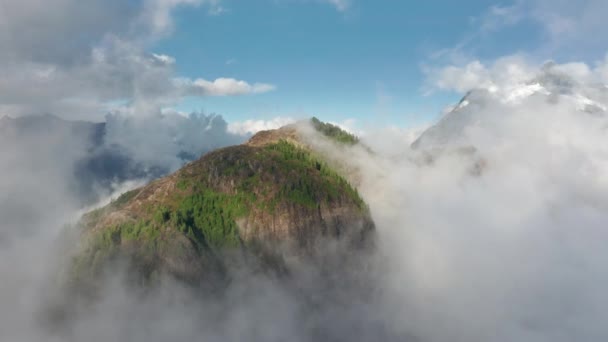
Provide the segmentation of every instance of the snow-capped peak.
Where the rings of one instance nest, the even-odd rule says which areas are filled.
[[[555,69],[554,64],[548,63],[541,69],[540,73],[526,82],[499,85],[492,83],[489,87],[475,89],[468,92],[456,106],[446,112],[439,122],[428,129],[414,142],[413,147],[437,147],[449,144],[459,144],[467,129],[475,127],[483,127],[485,122],[493,120],[493,116],[505,113],[518,106],[524,106],[529,99],[534,98],[539,101],[556,104],[563,102],[585,114],[603,115],[608,112],[608,86],[595,84],[584,84],[575,80],[566,74]]]
[[[519,101],[537,93],[548,95],[550,92],[545,89],[541,84],[537,83],[533,83],[514,87],[514,88],[510,89],[505,92],[504,102],[511,103]]]

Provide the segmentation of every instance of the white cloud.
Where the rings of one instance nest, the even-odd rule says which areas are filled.
[[[273,85],[262,83],[251,84],[240,80],[221,78],[210,82],[202,79],[191,81],[189,89],[177,88],[173,69],[176,62],[174,57],[159,53],[148,53],[148,48],[158,39],[171,34],[173,27],[172,13],[176,8],[186,6],[206,6],[211,10],[222,8],[221,0],[140,0],[133,2],[107,1],[95,0],[86,4],[75,0],[58,0],[51,6],[42,0],[3,1],[0,13],[0,87],[0,109],[11,115],[25,115],[35,113],[55,113],[65,117],[76,118],[101,119],[112,103],[121,102],[133,107],[131,112],[136,114],[159,113],[163,107],[174,105],[184,96],[222,96],[263,93],[276,89]]]
[[[455,139],[460,139],[469,126],[489,124],[485,121],[488,116],[485,112],[487,106],[492,105],[492,111],[513,111],[512,107],[535,100],[560,103],[565,107],[596,115],[605,115],[608,107],[608,92],[605,75],[606,61],[598,62],[593,67],[583,62],[572,62],[560,64],[550,61],[537,64],[518,55],[501,58],[491,63],[485,64],[475,60],[462,66],[449,66],[437,69],[429,73],[429,84],[436,89],[454,91],[467,96],[456,106],[450,107],[438,124],[423,136],[422,142],[429,145],[438,145],[453,144]],[[458,114],[452,115],[452,111]]]
[[[525,18],[525,15],[520,4],[515,4],[511,6],[500,6],[496,5],[489,8],[481,17],[473,19],[473,24],[478,25],[482,33],[487,33],[517,24]]]
[[[193,80],[185,79],[177,79],[176,83],[178,87],[184,89],[185,94],[192,96],[230,96],[265,93],[275,90],[276,86],[264,83],[258,83],[250,84],[244,81],[231,78],[219,78],[213,81],[209,81],[204,79],[197,79]]]
[[[465,92],[471,89],[479,87],[482,88],[487,88],[492,85],[486,67],[478,61],[473,61],[462,67],[448,66],[438,70],[433,70],[430,76],[432,84],[436,87],[442,90],[455,90],[459,92]]]
[[[451,91],[455,91],[463,94],[474,89],[485,89],[493,92],[501,89],[507,90],[520,86],[534,78],[539,72],[539,67],[522,55],[514,55],[502,57],[487,65],[478,60],[474,60],[460,65],[451,65],[432,68],[426,68],[424,71],[427,77],[427,83],[431,89]],[[571,64],[555,65],[552,68],[556,71],[561,71],[575,74],[579,77],[588,76],[588,70],[585,70],[586,65],[579,63],[569,63]]]
[[[551,61],[547,62],[537,63],[521,55],[514,55],[500,58],[493,62],[485,63],[476,60],[460,65],[451,65],[425,69],[428,89],[432,91],[452,91],[463,94],[471,90],[480,89],[487,90],[504,102],[516,101],[531,94],[539,91],[576,93],[580,101],[585,102],[584,98],[598,97],[602,103],[607,94],[601,91],[602,87],[598,86],[608,84],[608,58],[591,65],[584,62],[572,62],[560,64]]]
[[[563,46],[573,44],[578,40],[578,44],[587,44],[593,41],[597,44],[605,45],[606,41],[603,37],[598,37],[595,33],[605,30],[607,26],[605,19],[605,14],[608,10],[608,2],[601,0],[583,0],[575,2],[564,0],[535,0],[530,3],[527,9],[533,19],[542,24],[544,28],[551,38],[554,44]]]
[[[605,264],[608,253],[601,242],[607,238],[608,204],[608,113],[590,113],[580,110],[578,100],[568,92],[542,93],[506,104],[487,92],[482,92],[464,110],[447,115],[462,124],[456,134],[444,120],[439,125],[439,139],[447,142],[442,150],[424,147],[414,150],[407,148],[408,132],[394,134],[394,129],[369,137],[375,153],[334,151],[363,175],[359,190],[370,205],[379,232],[383,266],[379,292],[382,298],[376,311],[397,336],[416,336],[419,341],[602,341],[608,334],[604,321],[608,311],[603,283],[608,279],[608,269]],[[564,86],[574,85],[573,92],[598,90],[591,99],[608,105],[607,91],[597,85],[598,69],[589,67],[593,78],[579,62],[536,66],[524,60],[522,64],[511,62],[478,64],[479,78],[503,87],[523,79],[518,70],[530,70],[528,78],[544,75],[557,78],[548,80]]]
[[[187,115],[169,110],[154,115],[142,116],[131,115],[128,111],[116,111],[106,116],[106,130],[105,143],[109,146],[120,146],[136,161],[146,166],[160,168],[171,171],[181,167],[184,161],[179,154],[185,154],[194,159],[198,158],[202,153],[221,147],[241,143],[244,138],[229,132],[227,122],[219,115],[206,115],[202,113],[192,113]]]
[[[167,65],[171,65],[175,64],[176,60],[172,57],[167,55],[161,54],[154,54],[153,52],[152,56],[158,60],[158,61]]]
[[[151,32],[155,36],[161,36],[169,34],[173,29],[173,20],[172,13],[176,8],[184,6],[196,6],[207,5],[209,8],[209,14],[214,15],[219,15],[225,10],[221,5],[221,0],[144,0],[144,9],[139,19],[139,24],[145,27],[148,26]]]
[[[472,61],[460,66],[451,65],[432,69],[425,69],[428,79],[427,81],[431,87],[441,90],[448,90],[463,93],[473,89],[485,89],[493,91],[499,88],[506,88],[518,85],[530,79],[536,69],[530,65],[523,56],[515,55],[501,58],[496,61],[489,67],[477,60]]]
[[[355,132],[367,146],[369,146],[377,151],[388,151],[395,147],[395,145],[400,146],[409,146],[430,126],[428,124],[404,128],[394,125],[392,126],[364,130]]]
[[[608,43],[608,37],[596,33],[606,31],[608,27],[604,13],[608,12],[608,2],[601,0],[583,0],[579,1],[559,0],[514,0],[508,5],[495,5],[490,7],[480,15],[471,18],[468,32],[451,46],[441,48],[429,54],[430,60],[424,63],[454,63],[461,64],[476,58],[476,51],[485,50],[487,46],[494,47],[497,39],[503,39],[507,37],[518,37],[521,41],[520,48],[525,48],[527,55],[532,57],[538,61],[545,59],[560,58],[592,59],[604,54]],[[512,35],[504,35],[510,30],[518,30]],[[517,44],[518,40],[513,40],[512,44]]]
[[[545,36],[540,48],[549,52],[554,52],[558,50],[569,53],[568,49],[585,49],[590,50],[605,49],[608,39],[602,36],[598,36],[596,32],[604,32],[608,27],[604,16],[608,11],[608,2],[601,0],[581,0],[576,2],[565,0],[534,0],[530,1],[518,0],[512,7],[506,7],[504,15],[495,16],[491,11],[484,17],[484,21],[495,22],[503,21],[510,24],[505,27],[527,21],[539,25]]]
[[[243,136],[251,135],[256,133],[260,131],[267,130],[276,129],[281,127],[295,122],[294,118],[286,117],[278,117],[268,120],[249,120],[232,122],[228,124],[228,130],[230,133],[237,134]]]

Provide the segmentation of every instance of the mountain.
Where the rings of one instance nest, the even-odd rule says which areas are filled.
[[[37,168],[50,169],[56,165],[52,162],[65,159],[62,163],[62,171],[48,172],[69,179],[68,187],[72,196],[75,200],[90,204],[98,200],[96,191],[100,189],[110,189],[112,183],[118,183],[128,180],[159,176],[168,173],[166,169],[154,166],[150,167],[137,162],[120,146],[106,143],[106,135],[107,127],[105,122],[96,123],[84,121],[69,121],[50,114],[12,118],[5,115],[0,121],[0,141],[5,148],[10,145],[10,153],[21,155],[20,159],[37,162]]]
[[[535,101],[554,103],[560,102],[565,104],[564,108],[571,107],[583,114],[601,116],[605,116],[608,111],[608,87],[602,84],[578,81],[564,72],[554,63],[546,63],[539,73],[530,77],[526,82],[470,90],[455,107],[450,110],[434,125],[430,127],[412,144],[412,148],[427,150],[441,149],[449,146],[451,148],[470,147],[467,138],[468,131],[477,129],[487,131],[505,113],[517,112],[514,108],[521,110],[525,104],[529,104]]]
[[[153,280],[157,275],[166,274],[193,284],[199,284],[210,278],[222,277],[231,266],[246,260],[255,260],[260,269],[288,273],[304,261],[323,267],[334,261],[346,267],[349,259],[372,244],[374,227],[368,207],[347,180],[328,161],[324,152],[311,148],[309,132],[314,130],[316,138],[337,146],[357,143],[356,138],[332,125],[313,119],[310,123],[300,123],[275,130],[259,132],[246,143],[213,151],[168,176],[126,193],[108,205],[85,215],[79,224],[82,234],[82,245],[74,260],[73,276],[77,283],[92,283],[114,259],[126,260],[132,274],[140,281]]]
[[[56,176],[55,184],[67,182],[68,196],[76,202],[91,205],[107,194],[112,192],[114,187],[128,181],[152,179],[163,176],[212,149],[242,142],[245,138],[227,133],[227,124],[221,116],[214,115],[194,114],[188,117],[177,115],[161,115],[139,118],[115,114],[107,114],[105,122],[70,121],[51,114],[25,116],[14,118],[3,116],[0,120],[0,153],[4,156],[14,156],[15,163],[33,163],[32,169],[43,170],[47,174]],[[161,154],[157,152],[159,146],[163,149]],[[146,149],[147,154],[141,152]]]
[[[87,166],[86,160],[99,160],[98,165],[108,165],[103,158],[98,158],[96,151],[104,134],[104,124],[76,121],[66,121],[52,115],[39,115],[14,118],[7,116],[0,118],[0,172],[3,176],[0,182],[0,215],[2,222],[0,229],[0,244],[5,236],[26,235],[50,224],[62,213],[71,210],[72,206],[82,203],[90,204],[96,201],[93,189],[105,182],[110,183],[117,173],[103,174],[100,169]]]

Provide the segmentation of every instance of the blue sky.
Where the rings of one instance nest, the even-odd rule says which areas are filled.
[[[264,119],[280,116],[296,116],[316,115],[327,120],[338,121],[354,118],[363,123],[389,123],[407,125],[435,118],[445,106],[458,100],[459,93],[437,93],[425,95],[423,65],[438,51],[455,45],[476,31],[475,18],[482,16],[496,1],[480,0],[461,2],[434,0],[413,3],[406,1],[353,1],[346,10],[339,10],[330,4],[321,2],[256,0],[252,1],[223,1],[226,12],[211,16],[207,7],[184,7],[175,11],[175,32],[154,46],[155,52],[176,57],[176,73],[182,77],[212,79],[224,77],[274,84],[278,88],[270,93],[232,97],[186,98],[177,108],[184,111],[201,110],[220,113],[230,120],[241,120],[254,117]],[[475,47],[477,56],[489,58],[527,47],[536,38],[524,26],[504,34],[499,33],[490,39],[479,38]]]
[[[390,0],[123,0],[66,0],[42,7],[39,0],[5,0],[0,11],[0,115],[14,116],[51,113],[67,118],[102,121],[107,113],[115,112],[144,117],[176,109],[181,112],[201,111],[221,114],[230,122],[249,120],[268,120],[279,117],[305,118],[313,115],[338,123],[354,118],[360,126],[415,126],[435,120],[447,106],[458,101],[468,89],[508,74],[514,69],[532,71],[551,59],[583,72],[607,64],[608,35],[604,35],[608,0],[473,0],[465,1],[431,0],[417,2]]]

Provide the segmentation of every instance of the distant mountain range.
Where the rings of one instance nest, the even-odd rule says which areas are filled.
[[[96,123],[84,121],[69,121],[50,114],[13,118],[6,116],[0,118],[0,150],[5,154],[20,155],[19,160],[36,160],[39,168],[56,167],[55,162],[64,159],[62,167],[63,176],[69,180],[69,187],[76,200],[91,204],[98,199],[100,193],[108,193],[113,186],[129,180],[155,179],[173,170],[169,164],[147,160],[143,161],[130,150],[130,146],[108,139],[108,123],[104,122]],[[181,161],[180,164],[196,159],[199,155],[185,148],[171,157]],[[129,131],[119,133],[129,135]],[[204,151],[205,147],[199,148]]]

